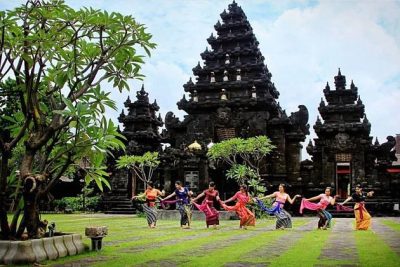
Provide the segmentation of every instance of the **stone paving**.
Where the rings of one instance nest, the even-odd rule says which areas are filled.
[[[400,232],[394,230],[382,223],[380,219],[376,218],[372,218],[372,230],[382,238],[391,248],[394,251],[399,255],[400,255]]]
[[[336,219],[331,231],[331,234],[325,247],[321,251],[319,259],[322,260],[334,260],[347,261],[352,263],[345,266],[358,266],[359,264],[357,247],[356,246],[354,234],[354,228],[353,224],[354,218],[339,218]]]

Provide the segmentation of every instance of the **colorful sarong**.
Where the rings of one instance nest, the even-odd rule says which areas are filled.
[[[145,212],[147,220],[149,226],[154,223],[154,225],[156,225],[157,219],[157,214],[158,216],[157,209],[155,206],[151,207],[146,204],[143,204],[142,207],[143,207],[143,211]]]
[[[211,225],[219,225],[219,214],[217,210],[213,207],[213,205],[212,201],[208,201],[205,199],[200,205],[196,203],[193,203],[195,207],[204,213],[206,217],[206,223],[207,227]]]
[[[235,211],[238,216],[240,219],[240,227],[253,226],[255,226],[255,216],[250,210],[246,208],[245,203],[239,201],[238,200],[234,206],[228,206],[221,201],[221,204],[222,208],[228,211]]]
[[[270,208],[266,207],[262,201],[258,199],[256,199],[258,206],[265,212],[271,215],[275,215],[277,219],[276,224],[276,229],[285,228],[292,228],[292,225],[291,216],[287,211],[280,207],[284,204],[283,203],[276,201],[277,205]]]
[[[304,209],[307,209],[317,211],[319,217],[318,228],[325,227],[330,227],[331,225],[332,215],[322,207],[320,203],[314,203],[309,201],[304,198],[303,198],[301,202],[300,211],[301,215],[302,214]]]
[[[364,202],[359,202],[361,203],[356,203],[354,207],[354,211],[356,222],[356,230],[368,230],[368,229],[371,225],[371,216],[367,210],[366,210]]]
[[[179,200],[172,200],[162,201],[160,202],[162,207],[165,208],[165,205],[168,204],[177,204],[177,208],[179,212],[181,217],[180,220],[181,226],[186,225],[186,223],[189,227],[191,222],[192,216],[192,205],[188,204],[183,204],[182,200],[178,199]]]

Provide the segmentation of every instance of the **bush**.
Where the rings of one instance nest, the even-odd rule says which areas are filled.
[[[70,209],[73,211],[97,211],[100,203],[100,196],[85,197],[84,199],[83,195],[79,195],[76,197],[65,197],[61,199],[57,200],[54,200],[53,205],[54,203],[54,209],[60,211],[65,211],[66,209]]]

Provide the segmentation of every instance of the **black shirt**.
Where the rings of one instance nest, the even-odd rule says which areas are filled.
[[[361,194],[353,193],[352,196],[353,201],[357,202],[361,202],[366,201],[364,200],[368,197],[367,196],[363,191]]]

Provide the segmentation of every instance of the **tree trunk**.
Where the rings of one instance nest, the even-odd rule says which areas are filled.
[[[3,151],[1,157],[1,163],[0,184],[0,223],[2,239],[9,239],[10,233],[10,228],[8,222],[6,204],[7,177],[8,177],[9,172],[8,167],[8,162],[11,155],[8,151]]]
[[[38,199],[37,195],[39,191],[38,186],[39,188],[38,182],[32,174],[34,158],[36,151],[33,150],[26,146],[26,151],[21,164],[20,173],[21,177],[23,180],[23,192],[24,210],[23,215],[25,224],[28,234],[29,239],[36,238],[38,233],[39,219],[39,213],[37,199]],[[18,232],[20,232],[21,227],[20,227]],[[25,228],[24,226],[22,230]],[[21,236],[17,236],[18,238]]]

